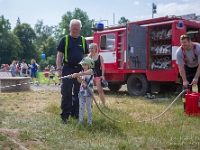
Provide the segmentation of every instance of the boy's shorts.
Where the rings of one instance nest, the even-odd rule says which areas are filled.
[[[50,79],[53,79],[55,77],[53,76],[49,76]]]
[[[31,72],[31,78],[36,78],[36,72]]]

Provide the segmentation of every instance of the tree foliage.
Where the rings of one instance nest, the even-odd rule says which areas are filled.
[[[20,18],[18,17],[16,25],[21,24]]]
[[[118,24],[121,24],[131,22],[129,20],[124,17],[121,17],[119,21],[118,20]]]
[[[92,34],[91,25],[92,27],[92,20],[89,20],[89,18],[86,12],[85,12],[78,8],[75,8],[74,12],[69,12],[71,11],[65,12],[67,13],[62,16],[62,21],[60,22],[58,27],[57,28],[57,39],[59,39],[65,35],[69,34],[70,33],[69,28],[70,21],[73,19],[79,19],[82,23],[82,28],[80,32],[80,34],[86,37],[91,36]]]
[[[38,20],[36,24],[35,25],[34,29],[37,37],[36,43],[37,47],[41,47],[40,46],[42,43],[43,42],[49,37],[52,37],[54,33],[54,27],[52,26],[44,25],[42,20]]]
[[[46,57],[53,55],[56,55],[57,54],[56,47],[57,49],[57,44],[53,37],[50,37],[44,41],[41,45],[39,51],[42,55],[43,53],[47,56]]]
[[[15,35],[19,38],[21,46],[22,46],[23,52],[21,55],[22,60],[23,59],[27,59],[29,61],[33,58],[37,59],[37,54],[38,54],[36,50],[35,41],[36,43],[36,35],[34,31],[29,24],[25,23],[21,24],[19,24],[15,27],[13,32],[14,32]]]
[[[2,63],[6,63],[10,64],[13,60],[19,59],[21,54],[22,54],[22,48],[20,44],[18,37],[11,32],[11,23],[10,25],[9,20],[5,19],[4,16],[0,16],[0,64]]]
[[[4,16],[0,16],[0,64],[5,63],[10,64],[14,60],[20,60],[25,59],[28,61],[33,58],[42,66],[45,66],[50,64],[55,65],[56,60],[57,48],[60,38],[70,33],[69,28],[70,21],[73,19],[79,19],[82,23],[82,27],[80,33],[84,37],[92,36],[92,32],[91,28],[92,26],[93,20],[90,20],[86,12],[78,8],[75,8],[74,11],[68,11],[64,14],[63,14],[61,22],[57,25],[53,26],[44,25],[43,20],[38,20],[33,30],[30,25],[26,23],[22,23],[19,16],[17,19],[16,26],[12,32],[11,25],[8,19],[5,19]],[[130,22],[129,20],[122,16],[118,22],[119,24],[124,23]],[[41,58],[41,54],[45,54],[47,58],[43,59]]]
[[[45,59],[41,59],[41,61],[39,63],[42,68],[44,68],[49,65],[51,66],[51,65],[55,66],[56,65],[56,61],[54,60],[56,60],[56,56],[54,55],[50,55],[52,56],[49,56]]]

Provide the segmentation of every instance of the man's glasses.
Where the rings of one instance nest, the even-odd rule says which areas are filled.
[[[72,28],[72,30],[80,30],[80,28]]]

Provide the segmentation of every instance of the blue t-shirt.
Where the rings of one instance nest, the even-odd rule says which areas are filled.
[[[84,56],[85,55],[83,54],[88,54],[89,52],[87,47],[86,40],[85,41],[85,53],[84,52],[84,50],[82,44],[82,37],[80,36],[77,37],[79,38],[74,38],[70,35],[68,35],[68,61],[67,63],[70,65],[74,66],[78,65],[78,64],[82,59]],[[64,57],[65,55],[65,44],[66,36],[64,36],[61,40],[58,46],[57,51],[59,51],[63,53],[64,53]],[[66,63],[65,60],[65,58],[63,58],[63,63]]]
[[[31,69],[31,73],[36,73],[37,71],[37,65],[34,63],[33,62]]]

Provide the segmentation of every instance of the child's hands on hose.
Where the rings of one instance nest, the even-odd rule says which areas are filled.
[[[83,83],[84,81],[80,75],[78,78],[77,76],[77,79],[79,83]]]
[[[79,73],[74,73],[73,75],[72,73],[72,78],[76,78],[79,77]]]

